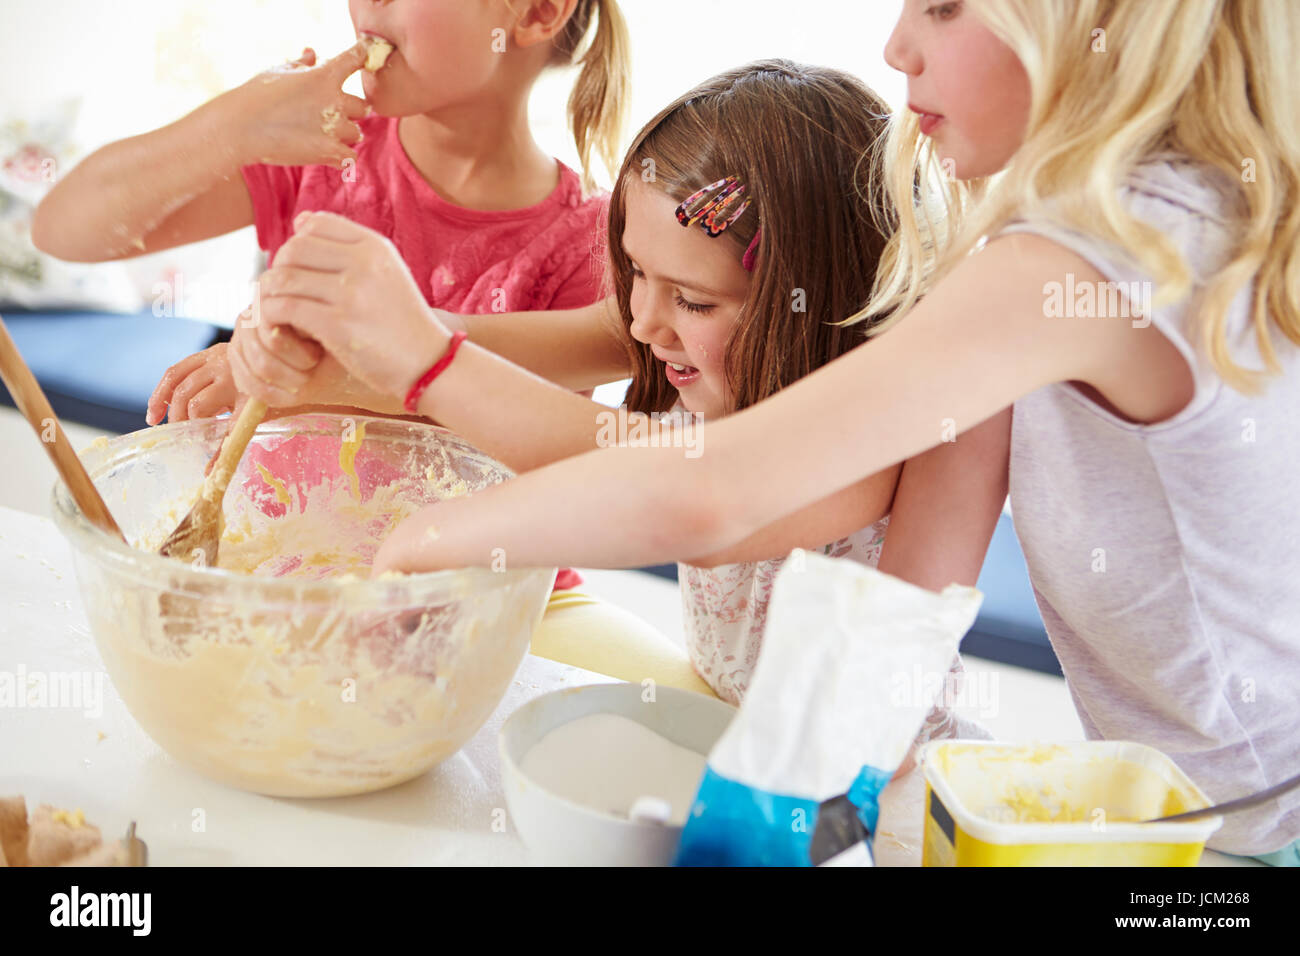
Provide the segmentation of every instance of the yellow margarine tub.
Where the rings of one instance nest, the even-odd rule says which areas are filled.
[[[1131,742],[1109,741],[1063,744],[1009,744],[948,740],[928,742],[920,753],[926,784],[923,866],[1195,866],[1210,835],[1221,825],[1222,817],[1178,823],[1142,823],[1138,821],[1209,806],[1210,800],[1167,756],[1151,747]]]

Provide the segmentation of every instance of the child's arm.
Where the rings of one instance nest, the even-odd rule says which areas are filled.
[[[550,381],[574,390],[580,390],[627,378],[630,372],[626,333],[618,316],[615,300],[611,297],[584,307],[570,310],[474,315],[457,315],[435,310],[435,314],[452,330],[464,329],[472,342]]]
[[[1007,495],[1011,413],[1010,408],[959,436],[955,442],[945,442],[905,463],[892,507],[889,527],[878,569],[937,592],[952,583],[975,586]]]
[[[1105,278],[1083,258],[1044,238],[1014,235],[995,239],[960,263],[898,325],[754,407],[705,427],[705,454],[689,460],[672,448],[618,448],[563,461],[464,499],[444,501],[404,522],[387,540],[376,560],[376,572],[487,565],[495,548],[505,548],[516,566],[546,566],[559,563],[593,567],[634,567],[722,550],[783,516],[894,463],[912,458],[941,442],[943,423],[951,418],[960,435],[1012,405],[1020,397],[1054,382],[1080,381],[1094,387],[1119,413],[1135,421],[1159,421],[1176,413],[1191,397],[1188,365],[1156,327],[1137,328],[1117,318],[1048,318],[1044,312],[1044,283],[1072,275],[1077,283],[1100,282]]]
[[[873,524],[891,512],[891,502],[895,497],[902,466],[895,465],[768,525],[733,546],[684,562],[695,566],[709,568],[727,564],[768,560],[786,556],[795,548],[818,550]],[[894,520],[891,516],[887,544],[893,534]]]
[[[461,434],[494,457],[521,473],[621,440],[620,422],[627,421],[629,433],[636,427],[636,414],[623,418],[616,411],[546,381],[484,349],[466,341],[447,370],[429,388],[419,406],[420,413]],[[900,468],[890,467],[764,528],[732,546],[689,561],[701,567],[782,557],[795,547],[818,548],[856,532],[888,514]],[[246,391],[273,406],[297,405],[303,394],[321,395],[321,388],[305,385],[292,395],[268,383],[286,383],[286,368],[299,368],[306,377],[312,359],[311,346],[285,326],[268,326],[282,329],[273,339],[249,333],[229,355],[236,382]],[[687,458],[690,441],[675,439],[671,423],[645,422],[645,441],[665,447],[677,446],[677,454]],[[401,400],[390,394],[383,413],[401,412]],[[263,317],[273,322],[275,310],[264,297]],[[441,345],[418,349],[433,356],[445,348]],[[384,404],[382,395],[367,403],[368,408]],[[354,392],[338,399],[355,401]]]
[[[109,144],[87,157],[57,183],[38,206],[32,222],[32,242],[44,252],[66,260],[93,262],[126,258],[216,236],[253,223],[252,201],[239,169],[242,165],[260,163],[287,165],[336,164],[356,155],[350,144],[358,142],[359,129],[351,120],[365,115],[366,101],[340,92],[341,83],[364,63],[365,47],[360,43],[318,68],[265,73],[220,96],[177,121],[158,130]],[[342,115],[331,123],[324,114],[333,108]],[[300,65],[314,63],[314,54],[308,50]]]
[[[612,299],[571,310],[460,316],[434,309],[434,314],[451,329],[466,329],[470,340],[539,375],[576,391],[626,377],[631,371]],[[148,402],[146,420],[151,426],[167,419],[174,422],[217,415],[234,407],[239,397],[230,369],[227,343],[221,343],[178,361],[165,371]],[[345,404],[351,407],[384,415],[405,415],[400,402],[368,389],[364,394],[337,361],[316,370],[303,401],[315,406]],[[234,337],[243,336],[247,312],[238,320]]]
[[[521,473],[621,441],[618,412],[545,381],[481,347],[465,344],[447,370],[427,389],[419,406],[420,412],[461,434]],[[731,546],[689,561],[701,567],[782,557],[795,547],[819,548],[864,528],[888,514],[900,470],[891,466],[763,528]],[[677,454],[687,458],[688,441],[678,440],[672,421],[646,421],[645,442],[675,448]],[[636,415],[628,416],[627,432],[634,434]],[[697,449],[702,458],[711,453],[706,443]],[[441,354],[441,345],[428,354]]]
[[[395,269],[390,280],[381,280],[367,301],[367,310],[407,314],[410,324],[403,334],[406,370],[383,372],[377,378],[351,377],[339,362],[359,359],[370,351],[363,328],[355,328],[340,340],[311,320],[312,300],[295,300],[292,322],[300,329],[323,336],[336,349],[321,361],[318,343],[297,333],[285,320],[281,309],[289,297],[262,292],[262,324],[236,334],[228,354],[236,388],[277,408],[320,402],[356,404],[361,390],[369,397],[361,403],[384,413],[402,412],[406,390],[446,348],[452,334],[424,304],[407,271]],[[620,441],[617,412],[515,365],[475,343],[466,340],[450,366],[425,392],[418,413],[459,433],[519,473]],[[263,275],[263,284],[276,283],[295,254],[290,242],[284,246],[276,267]],[[653,432],[668,434],[667,426],[647,423]]]

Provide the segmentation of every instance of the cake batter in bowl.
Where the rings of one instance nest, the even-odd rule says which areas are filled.
[[[227,785],[275,796],[333,796],[377,790],[415,778],[455,752],[477,731],[503,697],[546,605],[556,569],[493,568],[369,578],[369,563],[388,532],[404,516],[425,505],[509,479],[510,471],[445,429],[401,420],[313,414],[269,421],[260,426],[227,493],[218,568],[162,557],[154,552],[188,510],[228,423],[211,419],[165,425],[97,443],[81,457],[129,542],[129,546],[88,524],[61,483],[54,490],[54,521],[72,545],[77,579],[97,646],[124,703],[148,734],[175,759]]]

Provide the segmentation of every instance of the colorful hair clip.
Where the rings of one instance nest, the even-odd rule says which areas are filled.
[[[728,176],[695,192],[677,207],[676,218],[684,228],[699,223],[712,238],[719,236],[745,213],[751,204],[751,199],[745,198],[741,201],[746,189],[735,176]],[[741,265],[748,271],[753,271],[755,258],[761,234],[761,227],[755,234],[744,254]],[[738,202],[739,206],[732,211]]]
[[[734,176],[728,176],[692,194],[678,206],[676,213],[679,223],[686,228],[699,222],[712,238],[719,236],[749,208],[751,201],[747,198],[741,199],[747,188]],[[738,202],[739,207],[731,211]]]

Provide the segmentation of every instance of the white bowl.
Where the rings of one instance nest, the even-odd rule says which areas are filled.
[[[737,711],[725,702],[693,692],[656,686],[654,702],[645,702],[641,684],[618,683],[585,686],[548,693],[522,706],[505,721],[499,736],[504,788],[508,809],[521,837],[538,862],[550,865],[599,866],[668,866],[673,860],[683,827],[667,823],[635,821],[576,803],[548,790],[526,776],[520,767],[528,751],[551,730],[576,719],[593,714],[615,714],[635,721],[677,745],[707,756]]]

